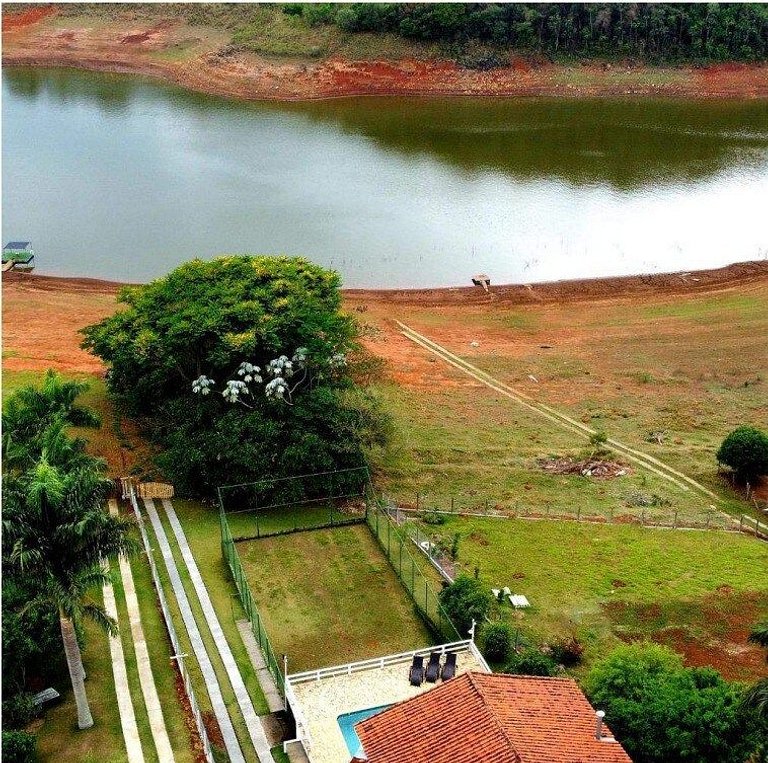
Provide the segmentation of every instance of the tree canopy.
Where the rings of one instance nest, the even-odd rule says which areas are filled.
[[[334,23],[347,32],[388,32],[412,39],[458,43],[474,40],[545,55],[581,58],[598,57],[634,57],[653,62],[759,60],[768,58],[768,6],[752,3],[721,4],[717,3],[540,3],[353,3],[349,4],[288,4],[284,11],[294,15],[304,15],[310,25]]]
[[[748,426],[741,426],[734,430],[725,438],[716,455],[718,461],[731,467],[738,477],[745,479],[753,479],[768,473],[768,434],[754,427]]]
[[[135,413],[146,418],[146,431],[163,447],[157,462],[181,493],[210,494],[218,485],[366,465],[365,448],[384,441],[385,419],[373,397],[353,382],[349,370],[336,361],[356,349],[357,323],[342,311],[339,276],[301,258],[235,256],[184,264],[165,277],[146,286],[126,288],[118,298],[126,308],[84,330],[84,344],[109,365],[108,387]],[[285,364],[303,357],[300,383],[293,394],[270,395],[269,384],[258,394],[237,374],[250,367],[249,378],[273,372],[272,385],[290,382]]]
[[[759,732],[757,720],[743,711],[742,687],[727,682],[712,668],[684,668],[680,657],[666,647],[648,643],[621,645],[609,656],[596,664],[587,677],[585,689],[592,704],[605,712],[610,727],[635,763],[705,763],[716,760],[722,763],[743,763],[759,744]]]

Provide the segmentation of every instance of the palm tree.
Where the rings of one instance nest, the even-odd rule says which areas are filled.
[[[2,417],[2,439],[3,453],[6,469],[24,470],[34,465],[48,446],[49,452],[55,440],[61,447],[64,430],[66,426],[89,427],[99,427],[101,422],[98,415],[87,407],[76,405],[76,398],[89,387],[86,382],[73,380],[65,381],[56,371],[48,370],[45,375],[40,389],[32,385],[21,388],[9,397],[4,406]],[[72,437],[60,457],[68,460],[56,460],[53,451],[49,453],[48,463],[60,465],[82,464],[84,457],[85,439]]]
[[[85,690],[82,657],[77,638],[77,628],[84,619],[89,619],[111,634],[116,633],[116,625],[99,603],[89,598],[88,593],[93,587],[107,582],[108,576],[102,565],[107,556],[134,551],[135,543],[126,535],[132,522],[111,515],[103,509],[103,502],[112,489],[112,483],[89,465],[65,474],[43,458],[27,476],[12,478],[6,487],[3,517],[5,556],[18,574],[35,580],[38,592],[36,599],[58,610],[63,645],[76,703],[79,728],[84,729],[94,725]]]
[[[744,697],[745,704],[756,713],[757,717],[768,724],[768,677],[758,681],[748,689]],[[768,619],[758,623],[753,627],[748,637],[748,641],[768,650]],[[766,661],[768,661],[768,651],[766,653]]]

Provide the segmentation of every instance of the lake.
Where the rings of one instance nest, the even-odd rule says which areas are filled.
[[[37,272],[142,282],[164,274],[184,260],[227,253],[298,254],[340,271],[346,286],[388,288],[469,285],[472,274],[486,272],[494,284],[706,268],[768,256],[768,101],[689,101],[634,99],[357,98],[305,103],[247,103],[200,95],[143,79],[63,70],[3,69],[2,230],[4,240],[30,239],[37,253]]]

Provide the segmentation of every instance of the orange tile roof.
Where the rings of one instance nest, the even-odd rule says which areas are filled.
[[[595,738],[596,723],[595,712],[574,680],[566,678],[546,678],[469,672],[440,685],[434,689],[397,705],[356,725],[356,730],[370,763],[633,763],[619,743]],[[604,724],[602,736],[610,738],[610,732]]]

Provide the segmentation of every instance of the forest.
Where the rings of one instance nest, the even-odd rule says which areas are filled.
[[[555,58],[631,57],[652,63],[729,61],[753,61],[768,58],[768,6],[759,4],[598,3],[590,4],[568,3],[481,3],[435,4],[371,3],[330,4],[286,4],[284,13],[304,17],[310,25],[334,24],[346,32],[385,32],[416,40],[458,43],[476,40]]]

